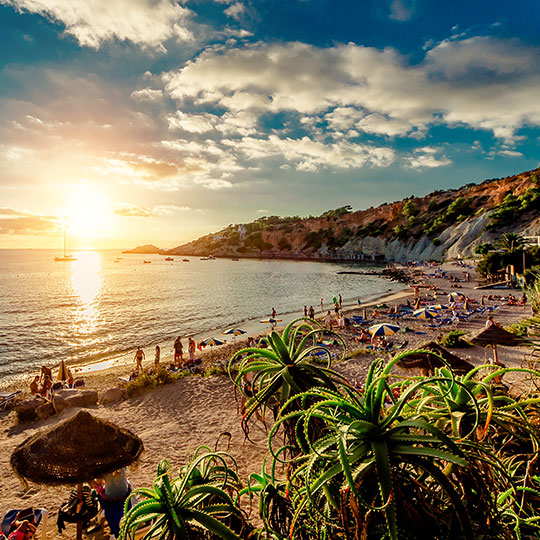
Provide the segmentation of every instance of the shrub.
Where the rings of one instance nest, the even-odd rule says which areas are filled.
[[[128,383],[126,391],[128,397],[133,397],[142,394],[147,390],[162,385],[172,383],[177,377],[161,366],[157,371],[144,371],[139,374],[137,378]]]
[[[437,247],[441,245],[441,241],[440,238],[434,238],[432,241],[434,245],[435,246]]]
[[[440,339],[441,346],[446,347],[462,348],[471,347],[471,344],[466,341],[462,339],[462,336],[466,334],[466,332],[459,330],[452,330]]]

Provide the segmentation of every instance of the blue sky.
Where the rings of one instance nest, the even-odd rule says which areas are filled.
[[[356,209],[527,170],[538,166],[540,129],[540,1],[438,2],[423,0],[336,1],[312,0],[183,0],[0,0],[0,191],[0,247],[46,247],[59,245],[64,221],[69,226],[73,247],[123,247],[147,242],[169,248],[232,223],[250,221],[264,215],[318,215],[327,209],[350,204]]]

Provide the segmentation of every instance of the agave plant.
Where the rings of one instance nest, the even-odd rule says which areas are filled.
[[[330,349],[320,343],[329,332],[312,319],[296,319],[288,325],[281,336],[276,332],[272,332],[266,339],[269,348],[246,348],[239,351],[232,357],[229,366],[229,373],[236,386],[242,391],[247,399],[245,413],[243,417],[243,427],[247,436],[249,419],[260,410],[263,418],[268,407],[272,407],[274,413],[291,398],[314,387],[320,386],[335,389],[338,382],[345,382],[345,378],[330,369],[333,359]],[[342,344],[344,356],[347,348],[342,337],[331,332],[332,339]],[[245,388],[244,381],[252,375],[250,388]],[[238,371],[233,374],[232,370],[237,367]],[[240,363],[235,362],[242,357]]]
[[[394,365],[406,356],[419,351],[408,351],[397,356],[385,367],[382,360],[375,361],[368,372],[365,389],[361,391],[345,386],[340,390],[317,388],[296,396],[305,409],[289,408],[291,400],[283,406],[278,420],[270,433],[270,438],[274,438],[282,422],[296,422],[296,432],[303,431],[297,442],[303,452],[289,462],[292,471],[289,487],[295,513],[290,529],[291,537],[295,537],[297,525],[316,518],[325,525],[323,536],[333,538],[341,535],[368,538],[420,538],[429,530],[431,538],[475,538],[493,533],[498,522],[496,505],[490,492],[489,466],[482,466],[485,458],[458,438],[436,427],[435,423],[416,414],[409,404],[430,380],[425,378],[401,383],[401,395],[394,396],[396,385],[389,384],[390,371]],[[283,461],[281,449],[273,453],[276,461]]]
[[[134,493],[144,499],[129,510],[126,505],[120,532],[120,539],[133,539],[138,528],[148,528],[142,539],[158,538],[166,540],[182,540],[207,538],[209,534],[225,540],[239,540],[241,536],[224,523],[233,521],[243,524],[244,520],[242,514],[235,505],[230,494],[238,488],[236,471],[227,464],[233,459],[228,454],[221,452],[203,453],[198,449],[191,463],[182,469],[178,477],[171,479],[170,465],[167,460],[161,461],[157,469],[157,475],[152,488],[137,489]]]

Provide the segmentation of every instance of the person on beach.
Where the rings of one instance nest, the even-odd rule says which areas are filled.
[[[30,383],[30,391],[32,395],[36,395],[40,393],[39,388],[39,383],[40,377],[41,376],[37,375],[33,378],[35,379]]]
[[[173,346],[174,352],[174,362],[177,367],[179,366],[182,361],[183,363],[183,346],[181,340],[181,336],[178,336],[175,341]]]
[[[341,309],[342,307],[342,296],[340,293],[338,299],[339,308]]]
[[[195,362],[195,356],[196,344],[194,340],[190,337],[188,340],[188,345],[189,359],[192,364]]]
[[[41,380],[41,379],[50,378],[52,381],[53,376],[52,375],[52,370],[46,366],[42,366],[41,368],[40,377],[40,382]]]
[[[320,303],[321,308],[321,312],[324,312],[324,305],[323,298],[321,298]]]
[[[74,384],[74,377],[72,372],[71,369],[67,369],[67,373],[68,377],[67,380],[68,388],[73,388]]]
[[[145,353],[144,352],[141,348],[142,347],[138,346],[134,356],[134,360],[136,361],[136,370],[139,370],[138,371],[142,370],[142,362],[145,357]]]
[[[46,375],[44,379],[42,387],[39,392],[40,395],[45,398],[48,399],[50,396],[52,385],[53,383],[52,378],[47,375]]]
[[[275,319],[277,317],[277,313],[275,309],[276,308],[272,308],[271,315],[271,317]]]
[[[494,320],[493,315],[489,315],[487,318],[485,325],[485,328],[489,328],[494,325],[498,326],[498,325]]]
[[[156,369],[159,368],[160,360],[160,349],[159,345],[156,345],[155,350],[155,352],[154,365]]]
[[[304,314],[304,317],[307,317],[308,315],[308,310],[307,306],[304,306],[303,310]]]
[[[331,329],[332,319],[331,312],[329,311],[327,311],[327,313],[325,317],[325,326],[327,329]]]
[[[313,307],[314,306],[310,306],[308,313],[309,314],[309,318],[314,319],[315,317],[315,311]]]

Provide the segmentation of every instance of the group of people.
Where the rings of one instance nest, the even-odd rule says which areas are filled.
[[[36,375],[30,384],[30,393],[33,395],[40,396],[47,399],[51,397],[54,382],[53,381],[53,377],[52,370],[46,366],[42,366],[39,375]],[[71,370],[67,368],[67,378],[66,383],[69,389],[74,387],[74,377]]]
[[[184,357],[182,337],[178,336],[173,343],[174,361],[174,367],[179,367],[184,365]],[[143,371],[143,362],[145,359],[145,354],[141,347],[138,346],[134,356],[134,360],[136,363],[136,371]],[[196,343],[191,336],[188,340],[188,352],[189,356],[188,365],[195,363]],[[155,345],[154,364],[155,369],[159,369],[161,358],[161,350],[159,345]]]

